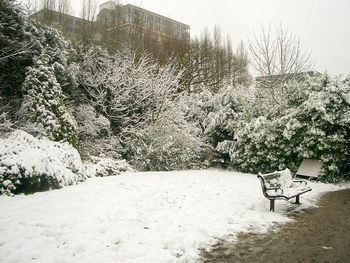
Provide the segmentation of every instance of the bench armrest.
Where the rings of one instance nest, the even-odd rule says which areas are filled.
[[[299,184],[305,183],[303,184],[307,185],[307,182],[302,180],[294,180],[291,182],[296,183],[301,183]]]
[[[276,194],[278,190],[282,192],[279,194],[283,194],[283,190],[279,187],[275,187],[269,188],[266,187],[266,191],[269,190],[275,190]]]

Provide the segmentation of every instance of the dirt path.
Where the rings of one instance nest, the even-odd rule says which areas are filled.
[[[201,262],[209,263],[268,262],[281,262],[285,263],[292,262],[350,262],[350,189],[340,191],[327,193],[321,197],[319,202],[320,208],[307,209],[300,213],[289,216],[296,221],[285,225],[266,235],[250,233],[239,235],[239,242],[234,244],[227,242],[223,240],[214,246],[212,251],[202,251],[202,258]]]

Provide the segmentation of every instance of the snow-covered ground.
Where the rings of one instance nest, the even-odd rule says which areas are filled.
[[[276,223],[289,221],[286,211],[295,205],[284,201],[276,201],[276,213],[269,213],[269,201],[263,197],[258,179],[254,175],[210,169],[199,171],[129,173],[116,176],[100,178],[92,178],[78,185],[69,186],[62,189],[39,193],[27,196],[23,195],[12,197],[0,196],[0,262],[85,262],[119,262],[138,262],[147,263],[170,262],[195,262],[198,257],[198,248],[206,247],[215,242],[215,238],[226,236],[234,239],[236,234],[241,231],[263,232]],[[321,192],[336,190],[350,185],[337,186],[308,182],[314,190],[301,196],[302,205],[297,209],[313,206]]]

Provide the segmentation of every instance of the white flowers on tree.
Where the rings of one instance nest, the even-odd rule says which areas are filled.
[[[28,69],[26,76],[25,82],[23,83],[24,99],[23,105],[29,119],[29,121],[34,122],[38,127],[40,129],[44,131],[44,135],[55,141],[68,142],[75,147],[77,136],[77,127],[74,119],[68,111],[63,103],[63,96],[60,84],[57,81],[53,72],[53,68],[47,64],[47,58],[43,55],[36,58],[33,66]]]

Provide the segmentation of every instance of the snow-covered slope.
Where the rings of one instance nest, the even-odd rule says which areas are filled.
[[[269,213],[269,201],[263,197],[258,179],[254,175],[218,170],[197,171],[129,173],[111,177],[92,178],[83,183],[52,191],[33,194],[28,196],[0,197],[0,262],[95,262],[134,262],[150,263],[165,262],[195,262],[198,256],[198,248],[214,243],[216,237],[226,236],[233,239],[239,231],[264,231],[277,222],[289,222],[286,211],[294,205],[283,201],[276,201],[276,213]],[[318,195],[325,191],[340,189],[338,186],[315,183],[308,183],[314,190],[301,196],[302,208],[314,205]]]

